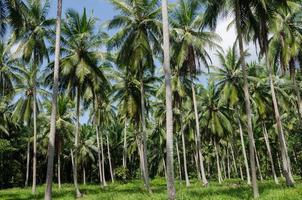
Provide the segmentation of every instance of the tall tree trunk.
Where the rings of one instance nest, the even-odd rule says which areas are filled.
[[[74,150],[70,151],[72,152],[73,168],[73,175],[75,190],[76,194],[76,198],[80,198],[82,195],[79,189],[78,183],[78,179],[77,172],[78,174],[77,161],[77,157],[78,151],[77,153],[78,145],[78,140],[80,128],[80,91],[79,87],[77,85],[76,90],[76,122],[75,137]]]
[[[238,173],[236,161],[234,153],[233,146],[234,145],[230,144],[231,153],[233,162],[234,170],[235,173],[238,178],[239,176],[239,174]]]
[[[97,146],[98,162],[99,175],[99,179],[101,187],[103,187],[103,180],[102,165],[101,156],[100,145],[99,132],[98,125],[97,123],[95,124],[96,128],[96,134]]]
[[[208,185],[208,181],[206,178],[205,172],[204,168],[203,157],[201,150],[200,134],[199,119],[197,107],[196,97],[195,86],[194,88],[192,77],[191,80],[191,86],[193,102],[194,112],[195,117],[196,135],[196,140],[198,155],[198,159],[200,167],[201,172],[201,176],[204,187]]]
[[[30,138],[28,139],[27,150],[27,154],[26,169],[26,174],[25,187],[28,187],[29,173],[30,158]]]
[[[271,165],[271,167],[273,175],[274,180],[276,184],[280,184],[279,183],[275,170],[274,163],[272,155],[270,146],[269,141],[268,135],[266,127],[264,123],[262,123],[263,131],[263,133],[266,145],[269,158]]]
[[[239,166],[240,176],[241,180],[244,180],[242,168],[241,163],[239,161]]]
[[[194,159],[196,167],[197,175],[199,181],[201,181],[201,176],[199,167],[198,158],[198,152],[196,147],[196,152],[194,154]]]
[[[123,149],[123,168],[127,169],[125,168],[127,168],[127,118],[125,118],[125,123],[124,134]]]
[[[183,127],[182,122],[182,117],[181,119],[181,125],[180,123],[181,129],[182,144],[183,154],[183,160],[184,170],[185,176],[186,186],[189,187],[190,185],[190,183],[187,169],[187,165],[186,150],[185,140]]]
[[[141,106],[141,117],[142,133],[141,131],[142,137],[142,143],[141,141],[142,147],[142,160],[144,169],[143,172],[144,172],[143,176],[146,188],[149,193],[152,193],[150,185],[149,174],[148,164],[147,157],[147,141],[146,128],[145,109],[145,95],[144,88],[143,75],[142,73],[140,82]]]
[[[178,145],[178,141],[177,138],[175,142],[176,148],[177,158],[179,169],[179,178],[181,182],[182,180],[182,173],[181,166],[180,155]]]
[[[245,104],[247,119],[247,127],[249,142],[250,163],[251,169],[252,181],[253,197],[258,199],[259,195],[256,173],[255,161],[254,148],[254,137],[252,125],[252,114],[250,101],[250,97],[248,81],[247,77],[248,77],[245,60],[244,50],[243,43],[243,36],[241,30],[241,24],[240,20],[242,15],[241,13],[241,9],[239,5],[239,0],[236,0],[235,16],[237,33],[238,35],[239,46],[240,56],[240,65],[241,63],[244,84],[243,87]]]
[[[106,186],[107,186],[105,172],[105,165],[104,167],[105,163],[104,151],[103,144],[103,135],[101,130],[100,140],[101,144],[100,143],[101,147],[101,157],[102,169],[103,185]]]
[[[52,196],[52,190],[53,168],[54,163],[55,145],[55,139],[56,123],[57,101],[58,92],[59,72],[60,48],[61,28],[61,24],[62,4],[62,0],[58,0],[57,7],[56,31],[55,51],[54,76],[52,100],[52,109],[51,113],[50,130],[49,136],[48,151],[47,173],[46,176],[46,186],[44,199],[47,200],[51,200]]]
[[[36,157],[37,151],[37,110],[36,87],[36,74],[34,78],[33,95],[33,127],[34,131],[33,144],[33,174],[32,190],[32,194],[35,194],[36,192],[36,173],[37,155]]]
[[[215,138],[214,141],[214,147],[216,158],[217,169],[218,181],[220,185],[222,182],[222,177],[221,173],[219,157],[217,145]]]
[[[171,79],[170,58],[169,30],[168,13],[168,9],[167,0],[162,0],[162,7],[163,29],[163,43],[164,63],[163,65],[165,77],[166,100],[166,154],[167,160],[166,158],[167,166],[167,186],[168,200],[172,200],[176,199],[176,193],[174,183],[174,176],[173,143],[173,128],[172,93]]]
[[[257,150],[255,144],[254,147],[256,159],[256,164],[259,172],[260,180],[263,181],[263,176],[262,175],[261,168],[258,156]]]
[[[248,162],[246,154],[245,146],[244,141],[242,128],[241,123],[239,118],[237,118],[238,123],[239,127],[240,136],[241,140],[242,149],[244,160],[246,171],[247,179],[247,183],[250,185],[251,184],[250,175]]]
[[[271,93],[273,104],[275,115],[276,122],[277,126],[278,136],[280,148],[282,164],[283,172],[283,174],[286,180],[286,184],[289,186],[293,186],[294,184],[294,180],[291,173],[291,168],[290,161],[287,148],[286,141],[284,134],[281,120],[279,110],[278,104],[275,92],[274,84],[273,79],[273,70],[271,65],[268,59],[268,56],[266,56],[266,61],[268,66],[269,74],[269,81]]]
[[[110,133],[106,134],[106,138],[107,148],[108,159],[110,171],[111,179],[112,183],[114,183],[114,180],[112,166],[111,159],[110,146],[108,134]]]

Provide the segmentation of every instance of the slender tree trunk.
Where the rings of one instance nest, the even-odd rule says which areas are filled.
[[[175,142],[176,148],[177,158],[179,169],[179,177],[180,181],[182,181],[182,177],[181,166],[180,155],[178,145],[178,141],[177,138]]]
[[[254,146],[255,153],[256,159],[256,164],[259,172],[260,180],[263,181],[263,177],[262,174],[259,160],[257,150],[255,144]]]
[[[26,176],[25,187],[28,187],[29,173],[30,158],[30,138],[29,138],[27,146],[27,154],[26,169]]]
[[[201,176],[204,187],[208,185],[208,180],[206,178],[205,172],[204,168],[203,157],[201,150],[200,134],[199,119],[197,107],[196,96],[195,87],[194,87],[192,78],[191,77],[192,84],[191,82],[191,87],[192,93],[193,103],[195,118],[196,134],[196,138],[198,154],[198,159],[200,167],[201,172]]]
[[[103,187],[103,180],[102,165],[101,157],[100,146],[99,131],[97,123],[96,124],[96,132],[97,146],[98,162],[99,175],[99,179],[101,187]]]
[[[263,129],[263,133],[266,145],[269,158],[271,165],[271,167],[273,175],[274,180],[276,184],[280,184],[279,183],[275,170],[274,163],[272,155],[270,146],[269,141],[268,135],[266,127],[264,123],[262,123]]]
[[[80,128],[80,120],[79,122],[80,114],[80,90],[78,86],[76,88],[76,122],[75,137],[74,150],[72,150],[72,154],[73,166],[73,175],[75,190],[76,194],[76,198],[80,198],[82,195],[79,189],[78,182],[77,169],[78,171],[77,164],[77,157],[78,151],[77,153],[78,145],[78,140]]]
[[[144,174],[143,174],[146,188],[149,193],[152,193],[150,185],[149,174],[148,164],[147,157],[147,141],[146,128],[145,109],[145,95],[144,88],[143,75],[141,75],[140,87],[141,97],[141,114],[142,136],[142,154],[143,158],[142,162],[145,164],[143,164],[144,170],[143,169]]]
[[[127,166],[127,119],[125,119],[125,123],[124,134],[123,149],[123,168],[125,168],[126,170]]]
[[[163,43],[164,63],[163,65],[165,77],[166,99],[166,140],[167,174],[167,186],[168,200],[172,200],[176,199],[176,193],[174,183],[174,176],[173,143],[173,126],[172,95],[171,76],[170,61],[170,57],[169,30],[168,13],[168,9],[167,0],[162,0],[162,7],[163,29]]]
[[[197,175],[199,181],[201,181],[201,176],[199,167],[198,158],[198,152],[196,148],[196,151],[194,155],[194,159],[196,167]]]
[[[110,171],[111,179],[112,183],[114,183],[114,180],[112,166],[111,159],[110,146],[108,134],[110,133],[106,134],[106,138],[107,148],[108,159]]]
[[[100,140],[101,144],[100,143],[101,147],[101,155],[102,159],[101,157],[102,169],[103,185],[106,186],[107,186],[105,172],[105,165],[104,167],[105,163],[104,165],[105,159],[104,155],[103,140],[103,135],[101,130]]]
[[[49,135],[48,152],[47,173],[46,176],[46,186],[44,199],[47,200],[51,200],[52,196],[52,189],[53,167],[54,163],[55,145],[55,140],[56,122],[57,100],[58,93],[59,71],[60,49],[61,27],[62,2],[62,0],[58,0],[57,7],[56,31],[55,52],[54,76],[53,88],[52,101],[52,110],[51,112],[50,131]]]
[[[185,140],[183,127],[182,122],[182,117],[181,119],[181,132],[182,142],[183,156],[183,160],[184,170],[185,176],[186,186],[189,187],[190,185],[190,183],[187,169],[187,165],[186,150]]]
[[[235,173],[238,178],[239,176],[239,174],[238,173],[236,161],[234,153],[233,146],[234,145],[230,144],[231,153],[233,162],[234,170]]]
[[[287,148],[286,141],[284,134],[281,120],[279,110],[278,104],[276,96],[275,91],[273,80],[273,71],[270,63],[268,59],[268,56],[266,56],[266,61],[268,66],[269,74],[269,81],[271,93],[273,104],[275,115],[276,122],[277,126],[279,143],[280,147],[281,157],[282,162],[283,174],[286,180],[286,184],[289,186],[293,186],[294,184],[294,180],[291,173],[291,168],[290,161]]]
[[[218,181],[220,185],[222,182],[222,177],[221,173],[219,157],[217,145],[215,138],[214,141],[214,147],[216,158],[217,169]]]
[[[241,180],[244,180],[242,168],[241,163],[239,161],[239,166],[240,176]]]
[[[34,80],[33,93],[33,127],[34,131],[33,144],[33,175],[32,190],[32,194],[35,194],[36,192],[36,169],[37,159],[36,155],[37,153],[37,113],[36,90],[36,82],[35,84],[36,78],[36,74]]]
[[[84,165],[83,168],[83,184],[86,185],[86,173]]]
[[[250,185],[251,184],[250,175],[248,162],[246,153],[244,141],[242,128],[241,123],[239,118],[237,118],[238,123],[239,127],[240,136],[241,140],[242,149],[244,160],[246,171],[247,179],[247,183]]]
[[[251,169],[252,181],[253,197],[258,199],[259,195],[256,173],[255,161],[254,148],[254,137],[252,125],[252,114],[250,101],[250,97],[248,81],[247,76],[248,76],[246,67],[244,51],[243,42],[243,36],[242,36],[240,20],[242,15],[240,12],[242,12],[240,7],[239,4],[239,0],[236,0],[235,16],[237,33],[238,35],[239,46],[240,56],[240,61],[242,69],[243,78],[244,84],[243,88],[244,92],[245,105],[247,118],[247,128],[249,141],[250,163]]]

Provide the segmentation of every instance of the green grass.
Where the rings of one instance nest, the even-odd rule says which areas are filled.
[[[164,179],[156,179],[152,181],[152,186],[153,194],[146,193],[142,185],[142,182],[138,180],[132,181],[126,184],[118,183],[111,184],[104,188],[100,188],[97,184],[81,186],[81,190],[84,195],[81,200],[126,200],[155,200],[166,199],[166,187]],[[179,181],[176,186],[177,190],[177,200],[197,200],[201,199],[214,200],[235,200],[251,199],[251,188],[243,182],[239,180],[229,180],[220,185],[215,182],[210,182],[209,188],[204,188],[199,182],[195,181],[192,183],[191,187],[186,188],[184,183],[180,184]],[[259,182],[259,187],[261,199],[270,200],[302,200],[302,182],[298,181],[295,187],[291,188],[286,187],[283,183],[276,185],[271,181],[265,181],[262,183]],[[0,190],[0,199],[15,200],[22,200],[43,199],[44,191],[44,187],[40,185],[37,189],[37,193],[35,196],[31,195],[31,188],[15,188],[3,190]],[[64,184],[61,190],[58,189],[57,185],[54,185],[53,199],[67,200],[68,199],[74,199],[74,194],[73,185],[69,184]]]

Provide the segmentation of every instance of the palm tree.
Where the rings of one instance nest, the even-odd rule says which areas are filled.
[[[127,168],[127,141],[127,130],[131,121],[137,121],[139,117],[140,93],[139,81],[126,70],[122,68],[118,68],[118,70],[112,72],[113,78],[117,82],[113,87],[114,94],[113,101],[117,101],[119,106],[118,107],[118,113],[124,121],[125,127],[124,126],[123,149],[123,168]]]
[[[92,17],[88,18],[85,9],[82,15],[80,15],[74,10],[71,9],[66,12],[66,21],[62,27],[62,46],[61,50],[63,55],[60,62],[60,71],[62,87],[67,89],[71,96],[76,98],[76,116],[75,139],[74,143],[75,149],[77,149],[80,126],[79,117],[80,119],[80,112],[81,98],[85,93],[94,91],[94,86],[100,85],[105,81],[105,77],[99,67],[101,63],[100,62],[104,55],[99,50],[99,49],[103,41],[100,35],[94,33],[96,19]],[[74,153],[74,166],[73,170],[74,182],[77,197],[82,196],[78,188],[77,173],[77,150]]]
[[[95,159],[94,154],[96,148],[98,148],[95,145],[95,135],[93,127],[88,125],[83,125],[81,128],[79,140],[79,144],[76,151],[78,151],[78,157],[79,161],[82,165],[83,173],[83,180],[84,186],[86,183],[86,173],[85,168],[90,160],[91,160],[93,163]]]
[[[174,115],[174,120],[176,124],[176,129],[180,134],[182,143],[183,157],[183,166],[185,175],[186,187],[190,186],[190,184],[187,167],[186,145],[185,145],[184,124],[183,126],[184,121],[183,114],[183,102],[186,97],[186,96],[190,96],[191,90],[191,81],[183,74],[183,70],[181,66],[177,65],[176,60],[173,56],[177,56],[177,54],[173,54],[172,57],[171,62],[171,66],[173,66],[172,70],[171,79],[171,83],[173,95]],[[165,86],[166,85],[162,85],[162,89],[158,90],[164,92]],[[181,167],[179,167],[180,169],[180,173],[181,171]],[[177,147],[178,145],[176,141],[176,143]],[[178,127],[177,125],[178,123],[179,125]],[[179,158],[179,154],[177,154],[178,156]],[[180,159],[178,162],[180,163]]]
[[[189,74],[191,81],[191,87],[193,104],[195,116],[196,132],[197,145],[198,157],[203,183],[205,186],[209,183],[206,178],[203,163],[203,157],[201,152],[200,139],[200,134],[199,119],[197,107],[196,96],[195,88],[193,78],[196,74],[200,68],[200,61],[206,66],[208,66],[209,55],[205,49],[207,47],[216,47],[218,46],[215,42],[219,41],[219,36],[211,32],[207,32],[200,28],[202,25],[202,16],[200,13],[200,5],[198,1],[179,0],[178,6],[176,8],[173,12],[171,17],[172,31],[173,38],[175,41],[175,46],[173,46],[176,50],[175,49],[176,64],[182,68],[184,75]]]
[[[44,199],[47,200],[51,200],[52,190],[53,165],[54,160],[55,148],[54,149],[55,141],[56,129],[57,107],[58,86],[59,76],[59,70],[60,50],[61,28],[62,3],[62,0],[58,0],[57,9],[56,31],[55,52],[55,59],[53,81],[52,107],[50,123],[51,126],[49,135],[48,152],[47,172],[46,183],[46,187]],[[60,166],[58,166],[58,170],[60,170]],[[60,154],[58,154],[58,157],[60,157]],[[59,184],[60,186],[60,181]]]
[[[169,42],[170,36],[169,32],[168,11],[168,7],[167,0],[162,0],[162,7],[163,29],[163,49],[164,57],[163,68],[165,77],[166,95],[166,150],[167,180],[167,184],[168,200],[172,200],[176,199],[176,195],[174,183],[174,175],[173,142],[173,128],[172,93],[171,80],[170,57],[170,46]]]
[[[261,18],[259,25],[259,27],[254,28],[255,30],[255,37],[259,44],[261,50],[260,54],[265,56],[266,60],[266,64],[268,69],[269,75],[269,80],[270,88],[274,110],[275,117],[276,121],[282,161],[283,173],[286,179],[286,183],[290,186],[294,185],[294,180],[292,176],[290,160],[288,154],[286,138],[285,138],[281,120],[278,102],[275,89],[273,77],[274,72],[272,65],[273,61],[269,54],[269,48],[275,50],[279,43],[276,39],[281,41],[281,49],[280,53],[281,57],[280,61],[281,69],[284,70],[290,61],[290,58],[293,51],[288,51],[287,44],[294,44],[297,37],[297,40],[301,40],[299,32],[295,30],[294,25],[284,26],[286,23],[282,20],[278,20],[278,13],[283,13],[281,12],[289,9],[287,1],[273,1],[269,2],[263,2],[258,5],[257,9],[256,16]],[[270,41],[269,37],[269,27],[273,25],[275,33]],[[290,34],[289,38],[294,37],[295,39],[291,40],[292,39],[287,40],[286,37]],[[285,22],[288,17],[280,15],[279,18],[285,18]],[[284,29],[280,31],[280,23],[282,27]],[[258,30],[260,26],[261,30]],[[298,48],[292,48],[295,50]]]
[[[19,11],[21,15],[22,26],[16,27],[13,26],[13,33],[11,43],[14,43],[18,45],[17,49],[14,54],[21,54],[22,58],[26,63],[32,61],[33,72],[37,72],[40,64],[42,64],[45,57],[48,58],[48,52],[46,44],[46,40],[49,35],[50,37],[50,29],[52,26],[54,21],[52,19],[48,19],[47,16],[49,9],[49,1],[27,0],[21,7]],[[36,160],[37,144],[36,140],[37,130],[37,123],[36,125],[37,117],[36,96],[36,88],[35,81],[33,81],[33,86],[32,90],[33,96],[33,119],[34,129],[33,152],[33,178],[32,193],[36,193]],[[36,74],[34,74],[34,79],[36,79]]]
[[[251,185],[250,176],[250,172],[245,148],[242,127],[242,122],[240,121],[241,117],[240,106],[235,106],[243,99],[242,82],[242,74],[240,68],[240,61],[236,49],[236,42],[231,49],[230,47],[226,53],[219,51],[217,52],[217,56],[219,60],[219,67],[213,66],[212,69],[211,75],[216,83],[217,91],[220,97],[219,102],[220,105],[226,104],[232,109],[236,109],[237,111],[235,115],[237,119],[235,123],[238,123],[238,127],[241,141],[243,157],[244,157],[244,162],[246,170],[247,179],[247,183]],[[247,52],[244,54],[248,55]]]
[[[12,115],[13,121],[23,124],[35,132],[32,126],[32,122],[35,116],[33,110],[34,112],[35,107],[38,114],[41,107],[41,97],[48,95],[48,92],[44,90],[41,86],[43,86],[41,82],[36,81],[36,77],[40,78],[41,81],[40,75],[33,66],[27,67],[23,66],[22,63],[19,63],[20,66],[14,68],[14,74],[16,83],[14,87],[15,97],[17,99],[14,105],[14,109]],[[33,90],[34,87],[36,87],[36,92],[37,96],[36,100],[34,99]],[[30,140],[35,140],[35,136],[33,136],[33,139],[29,139],[28,144],[30,143]],[[27,173],[28,175],[28,170]]]
[[[245,107],[247,119],[247,126],[249,143],[250,161],[251,168],[252,182],[253,194],[254,198],[258,198],[259,194],[257,182],[255,162],[254,145],[254,135],[252,125],[252,113],[250,99],[249,86],[248,79],[247,68],[245,60],[245,54],[243,41],[244,37],[244,32],[247,28],[247,23],[252,17],[252,10],[258,2],[259,1],[247,0],[205,0],[205,13],[204,20],[205,24],[214,29],[216,26],[219,15],[225,11],[231,11],[234,17],[234,22],[236,29],[237,33],[237,37],[239,48],[240,58],[240,62],[242,70],[243,82],[243,89],[244,93]]]
[[[57,165],[58,169],[57,171],[58,175],[58,183],[60,189],[61,187],[61,176],[60,178],[61,172],[61,154],[64,143],[70,139],[71,137],[74,120],[73,109],[74,105],[73,104],[67,95],[61,95],[59,96],[58,96],[56,116],[56,128],[54,146],[57,152],[57,157],[58,161]],[[52,108],[52,101],[47,101],[43,103],[46,110],[48,119],[51,118]],[[48,134],[51,127],[51,125],[47,127],[46,131]]]
[[[222,179],[220,168],[218,149],[218,145],[220,140],[226,139],[229,134],[230,132],[231,134],[232,128],[231,123],[227,116],[228,114],[228,110],[229,110],[225,105],[221,104],[219,104],[219,94],[215,89],[214,82],[210,82],[207,89],[202,91],[200,95],[201,95],[202,109],[201,109],[203,113],[202,118],[206,119],[205,126],[204,128],[206,133],[210,135],[213,139],[214,146],[216,157],[219,183],[221,183]]]
[[[116,9],[120,11],[121,14],[116,16],[109,22],[108,27],[109,29],[116,28],[120,28],[121,31],[118,31],[111,39],[108,44],[109,49],[115,48],[118,49],[117,63],[121,66],[126,67],[131,73],[135,74],[140,82],[140,112],[141,110],[140,119],[140,128],[139,143],[141,163],[144,181],[147,190],[151,192],[149,177],[147,158],[147,156],[146,116],[145,99],[144,76],[148,73],[153,73],[155,67],[154,65],[153,54],[157,52],[159,47],[158,35],[160,35],[161,25],[160,21],[158,20],[160,11],[157,0],[148,0],[144,1],[136,0],[132,1],[124,0],[123,1],[117,0],[112,0],[110,1]]]

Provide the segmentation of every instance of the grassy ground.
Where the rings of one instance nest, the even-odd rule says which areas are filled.
[[[108,186],[102,189],[97,185],[82,185],[81,190],[84,195],[81,200],[139,200],[155,200],[166,199],[166,187],[164,179],[156,179],[152,181],[152,186],[153,194],[149,194],[144,191],[141,181],[132,181],[126,184],[118,183],[111,184]],[[177,183],[177,199],[182,200],[197,200],[201,199],[214,200],[235,200],[251,199],[251,188],[239,180],[229,180],[220,185],[215,182],[211,182],[209,188],[204,188],[196,181],[193,182],[191,187],[186,188],[184,184]],[[276,185],[271,181],[264,181],[263,183],[259,183],[259,187],[261,199],[270,200],[302,200],[302,182],[299,180],[294,188],[287,188],[282,182],[280,185]],[[39,185],[36,197],[31,194],[31,188],[16,188],[4,190],[0,190],[0,199],[11,200],[22,200],[43,199],[44,191],[44,187]],[[74,199],[74,194],[73,185],[69,184],[65,184],[60,191],[55,184],[54,188],[53,199],[67,200],[68,199]]]

